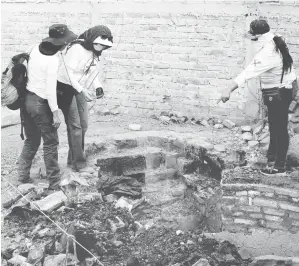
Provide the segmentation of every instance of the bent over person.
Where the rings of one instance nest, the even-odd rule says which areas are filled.
[[[270,142],[267,154],[268,164],[266,169],[261,170],[262,174],[271,176],[274,175],[284,175],[286,159],[289,144],[288,123],[288,114],[289,106],[293,98],[293,87],[297,83],[296,76],[293,65],[293,60],[290,54],[287,46],[283,38],[272,33],[268,24],[265,20],[253,20],[250,25],[249,37],[253,41],[260,42],[261,48],[250,63],[242,73],[238,75],[236,79],[232,81],[230,86],[222,93],[221,99],[224,103],[229,99],[232,92],[251,78],[260,77],[262,88],[263,100],[268,109],[268,117],[270,136]]]
[[[67,161],[67,165],[76,171],[86,167],[86,160],[84,152],[84,142],[85,136],[88,126],[88,107],[87,102],[92,100],[92,95],[96,94],[98,99],[103,96],[102,86],[98,78],[100,70],[100,57],[103,51],[113,46],[113,39],[112,34],[109,28],[103,25],[99,25],[89,29],[79,36],[78,39],[71,43],[61,55],[61,61],[58,74],[58,81],[57,85],[58,95],[58,104],[64,115],[67,128],[69,147],[69,151]]]
[[[54,24],[49,29],[49,37],[42,40],[41,44],[35,45],[29,55],[28,68],[28,76],[27,91],[25,97],[25,107],[23,111],[24,127],[26,137],[22,151],[17,163],[18,167],[19,181],[25,183],[30,181],[30,170],[33,160],[41,142],[41,137],[43,140],[43,147],[44,159],[46,170],[46,175],[49,182],[49,189],[56,189],[59,187],[60,175],[60,169],[58,163],[58,146],[59,142],[58,137],[57,130],[60,124],[60,120],[58,114],[57,96],[56,95],[57,75],[59,64],[59,58],[57,54],[59,50],[63,49],[65,45],[76,38],[76,35],[68,29],[66,25],[62,24]]]

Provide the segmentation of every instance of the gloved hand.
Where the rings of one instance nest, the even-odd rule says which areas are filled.
[[[99,99],[103,97],[104,95],[103,89],[100,87],[96,89],[96,98]]]

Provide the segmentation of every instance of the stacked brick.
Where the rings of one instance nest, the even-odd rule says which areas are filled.
[[[2,58],[2,69],[14,53],[22,52],[30,45],[38,42],[47,35],[49,25],[59,22],[68,24],[73,31],[79,34],[88,28],[97,24],[104,24],[110,27],[114,35],[115,46],[103,55],[105,100],[98,101],[97,106],[110,108],[119,107],[121,112],[126,111],[141,114],[159,114],[163,111],[183,111],[187,116],[196,115],[225,115],[229,117],[244,117],[245,94],[243,89],[237,90],[227,104],[215,104],[222,90],[245,66],[248,44],[244,37],[250,21],[260,15],[268,19],[272,28],[283,34],[288,42],[295,64],[298,70],[299,42],[299,5],[294,1],[281,1],[277,4],[265,3],[265,1],[237,1],[233,0],[217,1],[181,1],[177,0],[157,1],[146,1],[140,0],[126,1],[106,0],[102,1],[90,0],[81,1],[75,0],[61,1],[39,0],[21,1],[3,0],[2,5],[2,36],[1,40]]]
[[[235,232],[239,231],[248,232],[253,228],[264,228],[274,230],[281,230],[295,233],[299,231],[299,183],[285,177],[285,180],[269,179],[262,179],[257,173],[253,173],[246,178],[246,173],[240,169],[238,170],[235,169],[233,174],[239,178],[230,177],[230,171],[224,172],[221,186],[223,194],[222,201],[222,221],[225,230]]]

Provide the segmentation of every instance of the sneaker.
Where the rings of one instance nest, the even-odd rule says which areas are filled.
[[[286,175],[286,171],[283,169],[270,168],[266,168],[266,169],[261,170],[261,174],[268,176],[284,176]]]

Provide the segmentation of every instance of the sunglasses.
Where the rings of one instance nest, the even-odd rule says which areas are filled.
[[[104,40],[109,39],[107,40],[113,43],[113,37],[111,36],[110,36],[105,35],[101,36],[101,40],[102,39]]]

